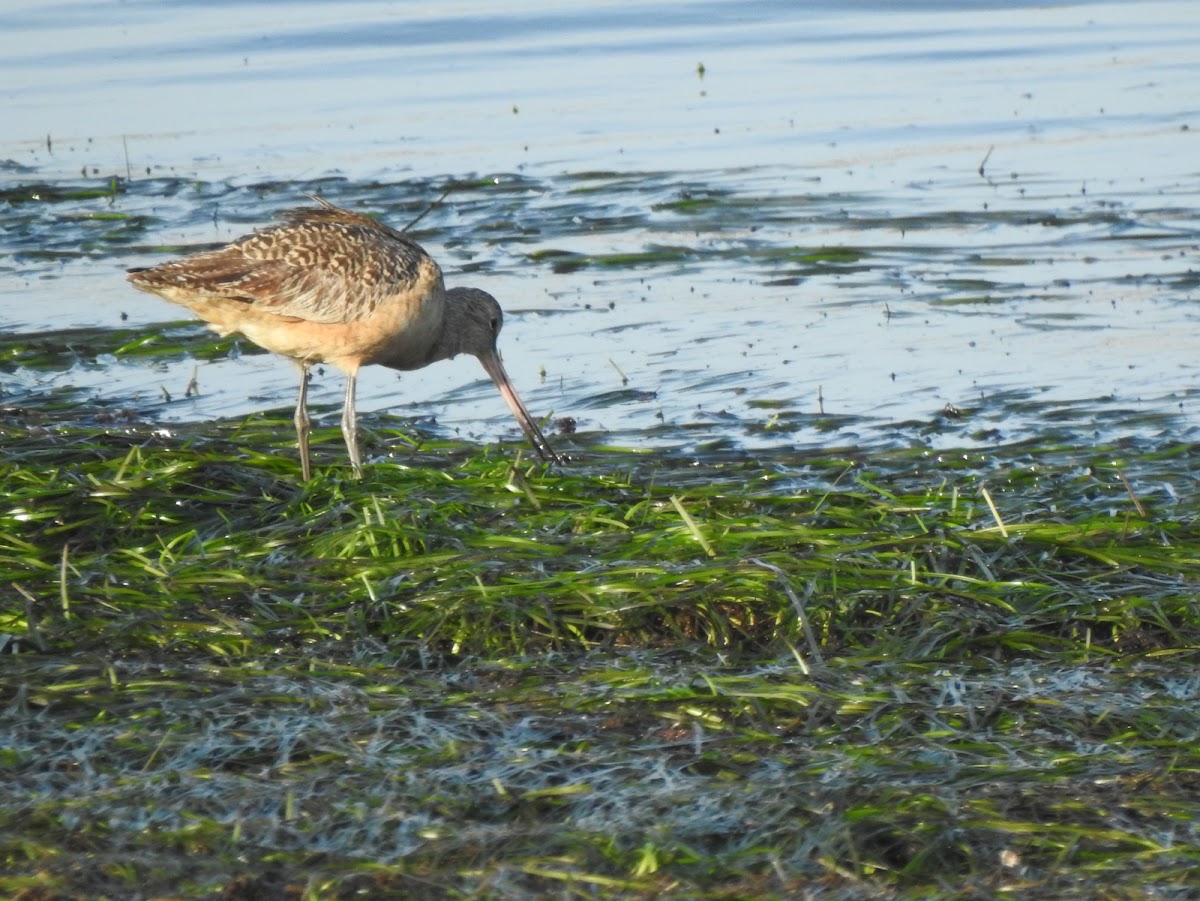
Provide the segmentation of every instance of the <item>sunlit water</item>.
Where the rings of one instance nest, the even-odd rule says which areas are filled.
[[[1194,438],[1197,412],[1196,304],[1200,274],[1200,6],[1193,2],[1034,5],[972,3],[723,2],[458,4],[372,3],[22,3],[0,10],[0,184],[4,189],[0,316],[11,331],[154,324],[182,319],[181,311],[127,286],[122,269],[235,237],[315,192],[405,225],[453,180],[468,181],[421,221],[414,232],[442,264],[449,284],[477,284],[499,297],[510,315],[501,343],[510,372],[533,411],[571,417],[597,441],[670,447],[722,442],[749,447],[891,443],[954,446],[1041,437],[1082,443],[1131,435]],[[194,364],[85,359],[65,373],[0,368],[0,402],[19,402],[69,384],[168,424],[291,405],[295,370],[273,357],[238,354],[199,368],[200,397],[182,399]],[[359,409],[397,411],[485,441],[516,430],[475,361],[459,360],[412,374],[364,372]],[[124,189],[113,198],[36,200],[31,185],[101,187],[117,176]],[[316,403],[338,404],[342,379],[328,370],[313,384]],[[154,217],[143,232],[91,217],[113,212]]]

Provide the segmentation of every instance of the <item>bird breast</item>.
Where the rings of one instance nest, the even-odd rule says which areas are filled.
[[[326,362],[346,371],[355,371],[363,365],[377,364],[403,370],[420,368],[428,362],[431,350],[440,338],[444,311],[440,276],[434,284],[419,292],[408,290],[390,296],[375,305],[369,316],[342,322],[316,322],[257,309],[243,310],[235,328],[252,342],[266,349],[306,363]]]

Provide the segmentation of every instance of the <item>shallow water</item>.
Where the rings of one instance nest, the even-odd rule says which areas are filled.
[[[502,345],[510,373],[535,413],[574,417],[585,440],[651,446],[987,445],[1030,438],[1077,444],[1129,436],[1195,438],[1199,201],[1200,8],[1191,2],[1056,5],[994,4],[565,3],[546,0],[503,12],[478,1],[423,12],[414,4],[25,3],[0,11],[0,140],[2,319],[9,332],[153,327],[183,318],[178,310],[125,284],[121,270],[236,237],[312,194],[384,214],[397,227],[415,218],[452,183],[456,189],[414,228],[454,284],[476,284],[498,296],[509,314]],[[25,405],[66,387],[169,424],[292,405],[295,370],[273,357],[237,351],[198,365],[199,397],[183,397],[195,363],[184,355],[97,357],[82,351],[69,368],[0,363],[0,402]],[[517,431],[474,360],[456,360],[410,375],[368,370],[360,385],[360,408],[420,418],[429,426],[486,440]],[[328,370],[313,385],[316,404],[338,405],[342,379]]]

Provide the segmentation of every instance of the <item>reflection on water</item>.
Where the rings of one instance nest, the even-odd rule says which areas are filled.
[[[446,269],[448,284],[477,284],[499,297],[510,315],[501,343],[511,375],[535,412],[555,411],[613,442],[692,446],[726,438],[747,445],[901,442],[949,446],[1048,435],[1073,442],[1194,429],[1198,211],[1194,96],[1200,96],[1200,9],[1187,2],[1006,8],[953,4],[896,11],[724,2],[575,5],[533,2],[508,13],[482,3],[419,12],[409,4],[35,5],[0,11],[0,79],[23,87],[0,98],[5,123],[0,315],[16,331],[163,323],[179,311],[128,289],[120,270],[235,237],[312,193],[382,214],[397,227],[413,219],[453,181],[458,186],[414,231]],[[69,385],[125,402],[169,423],[287,405],[295,385],[289,364],[245,353],[200,366],[201,397],[179,400],[194,365],[184,358],[88,360],[66,370],[2,367],[0,389],[9,400]],[[436,418],[443,428],[487,439],[511,428],[470,360],[407,374],[364,372],[359,407]],[[315,401],[337,406],[341,379],[329,371],[314,386]]]

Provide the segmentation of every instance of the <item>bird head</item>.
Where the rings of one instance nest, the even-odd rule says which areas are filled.
[[[499,304],[493,296],[483,290],[474,288],[451,288],[446,293],[447,305],[456,309],[448,310],[445,320],[447,327],[452,328],[454,333],[445,335],[445,346],[455,354],[468,353],[480,358],[495,355],[497,339],[503,326],[503,313]]]

